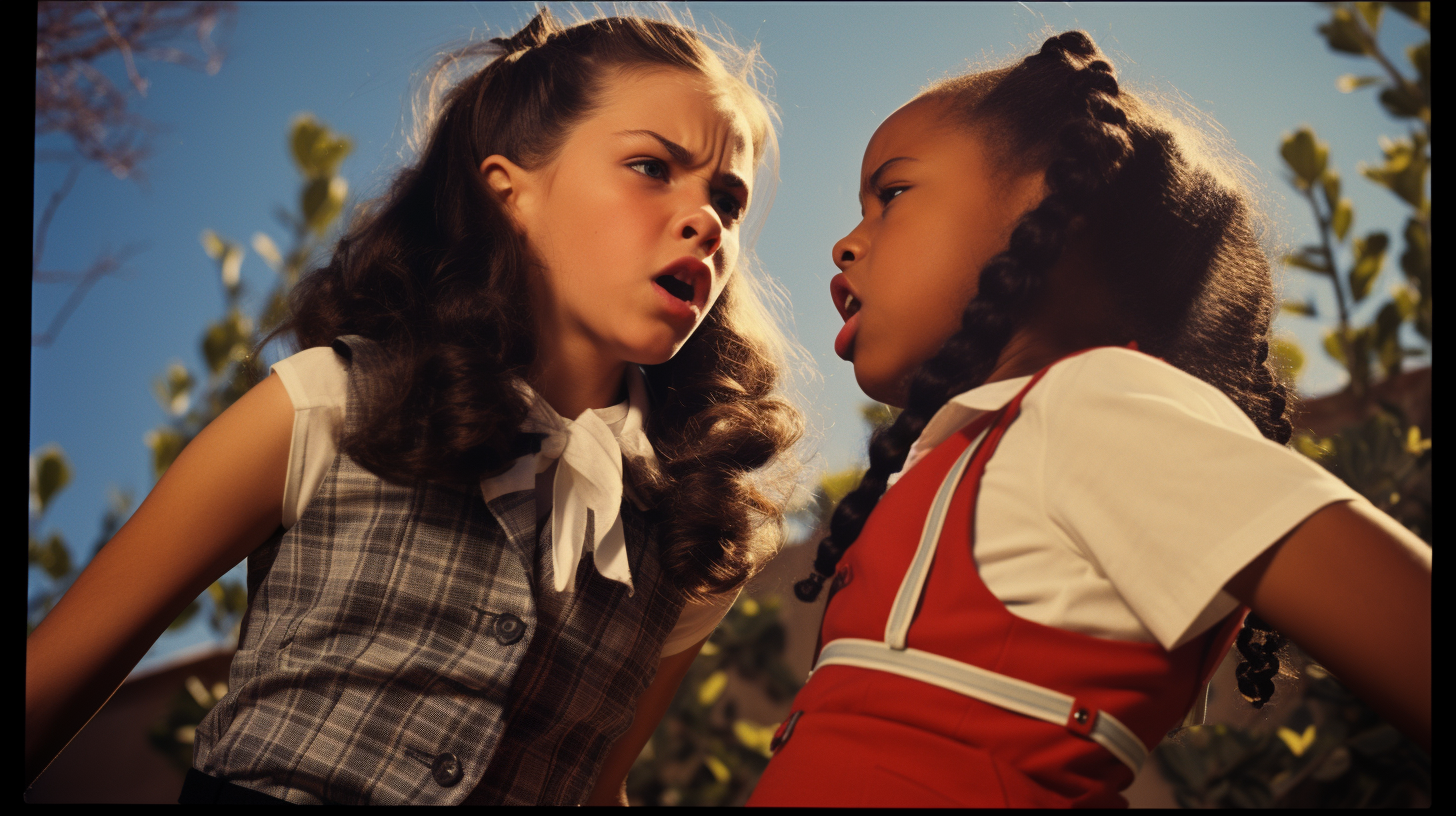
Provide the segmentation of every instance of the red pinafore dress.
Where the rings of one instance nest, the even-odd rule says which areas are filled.
[[[814,669],[774,740],[776,751],[748,804],[754,805],[882,807],[1126,807],[1121,795],[1150,751],[1184,716],[1232,643],[1247,609],[1239,608],[1217,626],[1170,652],[1158,644],[1106,639],[1035,623],[1012,615],[981,581],[972,553],[976,501],[985,467],[1043,369],[1002,410],[985,414],[932,450],[885,493],[836,571],[821,631],[822,647]]]

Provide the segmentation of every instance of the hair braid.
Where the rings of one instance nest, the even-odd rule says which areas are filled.
[[[1070,220],[1113,180],[1133,149],[1126,130],[1127,118],[1116,100],[1120,90],[1109,63],[1096,57],[1097,47],[1083,32],[1073,31],[1048,39],[1038,54],[1028,57],[1014,70],[1061,72],[1066,118],[1058,128],[1057,139],[1062,155],[1050,163],[1045,173],[1048,195],[1018,222],[1004,251],[991,259],[980,272],[977,294],[963,312],[960,329],[910,379],[906,408],[889,427],[875,433],[869,445],[869,467],[860,484],[843,499],[831,517],[829,534],[819,544],[811,575],[795,584],[795,594],[803,601],[813,601],[849,546],[856,540],[887,486],[889,476],[902,467],[911,446],[930,419],[951,395],[982,384],[992,371],[1004,347],[1041,296],[1048,271],[1060,256]]]
[[[1287,643],[1285,638],[1251,611],[1237,636],[1236,645],[1244,659],[1236,666],[1236,677],[1240,693],[1256,708],[1260,708],[1272,697],[1274,690],[1272,679],[1279,672],[1280,664],[1277,652]]]
[[[1286,643],[1286,638],[1251,611],[1237,636],[1236,645],[1243,659],[1236,665],[1236,677],[1239,691],[1257,710],[1272,698],[1274,691],[1273,678],[1280,670],[1279,652]],[[1268,361],[1269,343],[1265,339],[1257,344],[1252,374],[1251,390],[1267,399],[1267,413],[1262,421],[1255,420],[1264,435],[1282,444],[1288,441],[1292,433],[1292,426],[1285,414],[1288,400],[1285,386],[1275,374]]]

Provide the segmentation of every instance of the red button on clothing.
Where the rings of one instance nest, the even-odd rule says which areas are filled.
[[[1090,707],[1085,705],[1079,701],[1074,700],[1071,712],[1066,723],[1067,730],[1085,737],[1089,737],[1096,722],[1098,712]]]

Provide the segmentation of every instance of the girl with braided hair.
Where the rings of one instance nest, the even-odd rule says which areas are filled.
[[[833,247],[832,295],[846,322],[834,345],[868,395],[904,410],[872,438],[867,475],[836,509],[810,576],[795,587],[806,602],[830,585],[815,668],[773,741],[775,753],[749,803],[869,806],[1117,806],[1148,751],[1186,715],[1241,628],[1240,689],[1258,706],[1270,697],[1281,636],[1288,635],[1428,749],[1430,730],[1430,549],[1323,469],[1283,446],[1290,436],[1285,388],[1266,360],[1273,299],[1271,276],[1246,199],[1166,116],[1123,90],[1089,36],[1068,31],[1015,65],[940,82],[888,117],[868,143],[861,170],[862,222]]]
[[[802,422],[777,388],[785,336],[766,312],[744,261],[744,216],[765,196],[753,183],[758,168],[771,177],[775,138],[770,108],[751,82],[755,58],[670,21],[609,16],[564,27],[543,10],[520,32],[450,54],[427,87],[439,90],[420,158],[354,221],[327,264],[302,279],[282,330],[302,348],[198,435],[29,639],[26,670],[26,778],[30,781],[104,702],[168,623],[220,574],[247,556],[249,600],[226,693],[197,729],[184,803],[625,804],[625,778],[698,652],[745,582],[773,553],[787,493],[782,465]]]

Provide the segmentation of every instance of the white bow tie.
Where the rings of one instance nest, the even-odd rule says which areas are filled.
[[[618,435],[591,409],[587,409],[573,421],[563,418],[532,390],[522,383],[532,407],[522,431],[546,434],[538,453],[521,457],[507,473],[482,481],[482,493],[487,501],[512,490],[535,489],[534,475],[548,468],[550,459],[557,462],[552,491],[551,531],[554,589],[559,592],[574,590],[575,573],[583,552],[591,549],[597,571],[604,577],[633,588],[621,515],[624,455],[646,459],[649,466],[656,466],[656,455],[643,430],[648,402],[644,377],[636,366],[628,366],[628,414]],[[586,536],[588,511],[593,516],[592,537]]]

